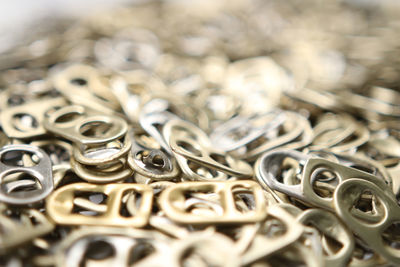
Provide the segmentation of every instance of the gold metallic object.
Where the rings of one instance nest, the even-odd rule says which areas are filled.
[[[46,203],[46,208],[49,215],[55,222],[68,225],[101,225],[127,227],[125,226],[141,227],[147,224],[151,209],[153,194],[151,188],[145,185],[129,184],[117,184],[97,185],[81,183],[76,183],[61,187],[53,193],[48,199]],[[136,199],[140,196],[140,201],[138,204]]]
[[[363,267],[400,265],[400,113],[399,72],[400,8],[396,1],[345,1],[203,0],[199,1],[139,1],[116,8],[108,8],[72,23],[63,19],[43,23],[21,35],[26,39],[13,45],[2,34],[0,53],[0,266],[82,266],[197,267],[201,266],[258,267],[289,266]]]
[[[61,136],[82,146],[87,145],[103,144],[121,137],[127,132],[127,122],[117,116],[107,115],[87,107],[75,105],[69,105],[71,106],[66,106],[53,112],[46,117],[43,123],[45,128],[49,131]]]
[[[373,247],[381,255],[386,259],[397,264],[400,263],[400,252],[398,249],[391,247],[392,236],[383,237],[385,231],[389,230],[389,226],[397,227],[397,224],[400,218],[400,208],[394,197],[387,196],[386,192],[373,183],[372,182],[354,178],[343,182],[336,191],[334,197],[335,209],[339,216],[346,222],[350,229],[356,233],[368,244]],[[357,205],[356,201],[366,192],[368,192],[374,197],[371,201],[375,203],[374,205],[380,206],[381,211],[379,215],[379,222],[373,222],[360,218],[355,217],[349,212],[354,209],[360,209]],[[368,213],[368,211],[363,211],[361,212]],[[346,195],[348,197],[342,197]]]
[[[261,221],[266,215],[265,208],[265,202],[263,194],[260,187],[255,182],[243,180],[244,181],[220,182],[187,182],[168,187],[164,190],[160,197],[160,205],[168,217],[175,221],[180,223],[197,224],[224,223],[226,224],[235,223],[241,223]],[[248,207],[244,210],[238,208],[235,203],[235,195],[243,192],[251,193],[253,200],[252,207]],[[199,208],[196,208],[196,200],[193,204],[189,197],[184,197],[192,193],[195,201],[197,193],[202,194],[214,194],[216,198],[220,203],[219,205],[215,200],[208,202],[199,200]],[[205,207],[202,207],[204,203]]]
[[[47,219],[45,215],[34,209],[24,209],[20,210],[15,214],[11,214],[11,212],[7,212],[8,207],[4,204],[0,204],[0,225],[1,229],[0,242],[0,255],[10,251],[10,249],[13,249],[24,243],[26,243],[37,237],[44,235],[52,231],[55,226]]]
[[[46,131],[43,125],[43,121],[45,117],[45,113],[49,110],[61,107],[65,105],[66,101],[61,98],[54,98],[52,99],[42,100],[38,100],[21,105],[9,108],[1,112],[0,119],[3,128],[8,137],[13,138],[31,138],[46,134]]]
[[[159,253],[169,249],[168,243],[170,242],[169,238],[157,232],[128,228],[98,227],[83,227],[72,232],[62,241],[55,254],[54,258],[56,266],[78,266],[81,264],[94,265],[104,264],[102,265],[113,264],[127,266],[133,263],[137,264],[146,260],[147,253]]]
[[[75,104],[88,106],[94,109],[106,111],[106,113],[112,113],[112,110],[118,109],[119,105],[118,101],[109,88],[102,80],[96,69],[87,65],[73,65],[59,72],[54,78],[54,86],[70,101]]]
[[[170,180],[177,177],[180,173],[180,168],[179,168],[175,158],[166,151],[162,149],[158,143],[150,136],[137,130],[132,129],[129,135],[133,141],[128,159],[129,166],[136,172],[153,180]]]
[[[335,215],[329,212],[323,210],[317,209],[310,209],[305,211],[297,217],[297,220],[305,225],[311,225],[315,227],[323,233],[322,240],[323,244],[323,248],[328,251],[328,255],[324,258],[326,266],[342,266],[346,265],[349,261],[351,256],[354,249],[354,240],[353,236],[349,230],[338,219]],[[329,243],[328,238],[332,238],[338,241],[341,245],[339,250],[335,251],[332,247],[331,243]]]
[[[268,213],[266,221],[262,223],[261,230],[253,239],[248,249],[244,254],[242,260],[242,264],[249,264],[285,248],[289,246],[297,240],[299,239],[303,232],[303,227],[297,222],[293,216],[282,208],[277,205],[272,206],[267,208]],[[274,232],[273,227],[277,228]]]

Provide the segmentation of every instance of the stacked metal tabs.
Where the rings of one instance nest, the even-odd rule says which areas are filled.
[[[33,32],[31,40],[0,55],[0,266],[197,266],[231,266],[256,267],[279,266],[400,266],[400,60],[400,8],[395,2],[331,1],[221,1],[169,1],[145,3],[97,14],[78,22],[60,21],[47,31]]]

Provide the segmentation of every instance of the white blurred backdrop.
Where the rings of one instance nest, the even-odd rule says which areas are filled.
[[[24,32],[33,26],[37,26],[38,21],[51,23],[51,19],[55,17],[62,17],[77,18],[93,14],[95,12],[103,10],[115,6],[126,3],[134,3],[140,1],[128,0],[16,0],[8,1],[4,0],[0,2],[0,52],[1,52],[13,46],[12,45],[23,37]],[[143,0],[139,2],[144,2]]]
[[[2,0],[0,3],[0,53],[12,47],[15,42],[22,39],[24,34],[31,27],[40,27],[46,23],[51,23],[51,18],[58,17],[77,18],[90,15],[98,11],[128,3],[141,3],[150,1],[152,0],[10,0],[12,1]],[[400,7],[400,0],[336,0],[358,7],[362,7],[368,9],[375,9],[378,7],[382,9],[387,9],[398,14]],[[161,0],[159,1],[178,2],[188,4],[192,4],[196,2],[215,1],[218,0]],[[243,0],[247,2],[252,0]]]

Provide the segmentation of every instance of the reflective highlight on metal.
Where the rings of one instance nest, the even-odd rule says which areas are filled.
[[[128,266],[149,267],[270,267],[277,266],[344,267],[400,266],[400,46],[400,8],[396,1],[234,0],[203,0],[199,1],[137,1],[115,9],[109,8],[100,13],[81,11],[91,16],[81,20],[42,23],[26,36],[27,40],[0,54],[0,266],[77,267]],[[0,50],[7,46],[2,37]]]
[[[0,148],[0,201],[5,203],[19,205],[25,205],[37,202],[42,200],[50,194],[53,190],[54,185],[53,181],[52,166],[50,159],[45,152],[37,147],[26,145],[8,145]],[[35,157],[33,166],[24,166],[24,164],[20,162],[13,162],[14,158],[22,155],[27,152],[31,157]]]

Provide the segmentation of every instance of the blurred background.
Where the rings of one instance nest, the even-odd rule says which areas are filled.
[[[165,112],[193,123],[207,135],[218,137],[218,127],[234,127],[220,135],[228,140],[224,145],[217,137],[204,145],[205,153],[213,145],[225,153],[237,152],[236,156],[253,164],[259,154],[274,148],[302,149],[316,140],[329,149],[336,146],[338,152],[361,153],[387,164],[399,178],[400,160],[400,0],[184,0],[154,1],[136,0],[13,0],[0,3],[0,113],[21,106],[22,112],[0,118],[6,143],[8,138],[24,142],[61,134],[41,126],[43,119],[59,106],[53,106],[32,117],[29,103],[61,96],[71,104],[86,105],[99,113],[118,114],[132,125],[142,128],[144,137],[138,144],[158,152],[165,142],[160,130],[171,117],[167,116],[160,123],[146,119]],[[80,162],[74,151],[74,160],[54,158],[75,165],[76,178],[99,176],[88,180],[104,183],[108,173],[123,172],[140,183],[159,179],[135,170],[135,177],[128,166],[129,139],[119,136],[105,145],[120,155],[101,164]],[[49,266],[48,260],[56,262],[65,251],[54,253],[53,248],[64,249],[68,246],[54,247],[51,243],[33,242],[26,247],[35,246],[32,254],[15,250],[26,258],[39,256],[37,262],[44,259],[42,266]],[[195,163],[195,170],[185,179],[195,180],[202,175],[211,182],[221,169],[220,164],[211,168],[212,163],[188,157],[184,164]],[[106,134],[114,123],[99,124],[93,118],[93,132],[78,126],[80,136]],[[288,161],[288,167],[297,167],[294,171],[282,167],[279,172],[286,173],[290,184],[300,183],[300,163]],[[354,250],[368,261],[373,256],[380,261],[380,257],[360,242],[361,249]],[[391,230],[385,234],[386,243],[398,247],[398,231]],[[320,192],[332,190],[340,175],[329,169],[336,176],[325,180],[333,183],[321,188]],[[368,204],[368,208],[360,209],[376,221],[375,204]],[[154,154],[153,166],[165,168],[164,158]],[[66,236],[63,227],[56,227],[54,236],[60,240]],[[375,174],[375,165],[363,159],[369,165],[358,167]],[[182,135],[185,139],[202,140],[194,129],[192,134]],[[72,150],[88,157],[91,152],[80,150],[81,141]],[[400,196],[400,180],[395,180],[393,188],[395,195]],[[338,245],[324,238],[330,254]],[[221,162],[231,164],[225,154],[216,154]],[[13,129],[29,134],[24,137],[13,136]],[[197,157],[202,154],[194,146],[190,152]],[[237,141],[246,140],[240,146],[228,148]],[[280,108],[297,112],[289,116]],[[272,116],[260,115],[269,111],[277,112]],[[289,259],[294,256],[291,246],[288,251]],[[78,247],[79,255],[90,257]],[[151,152],[148,156],[140,156],[141,160],[153,157]],[[331,117],[344,112],[347,117]],[[283,232],[279,229],[269,231],[273,234]],[[237,170],[224,171],[231,176]],[[230,255],[234,251],[222,246]],[[343,141],[349,148],[340,148]],[[0,255],[0,266],[5,258]],[[367,197],[368,203],[372,203],[372,197]],[[241,205],[247,208],[249,200]],[[81,109],[69,113],[76,115]],[[257,152],[252,155],[247,150]],[[238,128],[232,122],[240,124]]]
[[[20,60],[30,62],[47,55],[47,66],[59,61],[81,62],[118,69],[115,55],[123,56],[123,60],[137,61],[164,79],[157,63],[166,64],[166,55],[178,55],[188,60],[210,57],[218,57],[212,64],[213,68],[222,67],[226,63],[259,56],[267,56],[270,63],[262,62],[256,67],[272,74],[263,77],[263,83],[276,89],[269,90],[268,97],[274,98],[274,92],[284,89],[309,87],[319,90],[334,90],[342,88],[361,90],[367,85],[381,86],[395,89],[399,87],[400,35],[400,0],[343,0],[339,1],[301,0],[280,1],[276,0],[195,0],[191,1],[179,0],[164,1],[94,0],[79,1],[45,0],[18,0],[14,1],[2,1],[0,5],[3,16],[0,17],[0,52],[6,52],[0,59],[0,68],[17,67]],[[227,83],[233,92],[243,92],[236,79]],[[179,73],[175,70],[169,82],[180,80]],[[192,63],[185,62],[186,76]],[[255,93],[252,101],[257,102],[261,96]],[[232,72],[239,71],[244,66],[237,65]],[[250,88],[256,83],[247,83],[246,88]],[[188,83],[188,77],[195,77],[188,74],[184,80]]]
[[[130,3],[137,3],[140,1],[126,0],[87,0],[83,1],[77,0],[38,0],[34,1],[26,0],[18,0],[14,1],[0,1],[0,9],[2,14],[0,17],[0,52],[9,48],[16,42],[20,41],[29,29],[45,26],[48,27],[51,22],[48,20],[63,19],[78,19],[93,14],[93,12],[97,12],[125,4]]]
[[[36,27],[40,27],[44,24],[49,23],[49,19],[65,18],[76,19],[92,15],[96,12],[113,8],[123,5],[141,4],[153,1],[147,0],[87,0],[83,1],[77,0],[38,0],[34,1],[28,0],[16,0],[14,1],[0,1],[0,8],[2,15],[0,18],[0,51],[3,51],[11,46],[13,43],[21,38],[27,30]],[[340,1],[320,1],[323,2],[342,2],[361,9],[380,10],[384,10],[389,13],[398,14],[400,7],[400,2],[396,0],[344,0]],[[212,3],[219,2],[239,2],[237,1],[209,0],[204,0],[200,2],[206,2]],[[165,2],[199,2],[196,0],[189,1],[171,0]],[[304,7],[306,7],[308,1],[304,1]],[[247,1],[249,5],[253,1]],[[267,2],[278,2],[276,1],[264,1]]]

